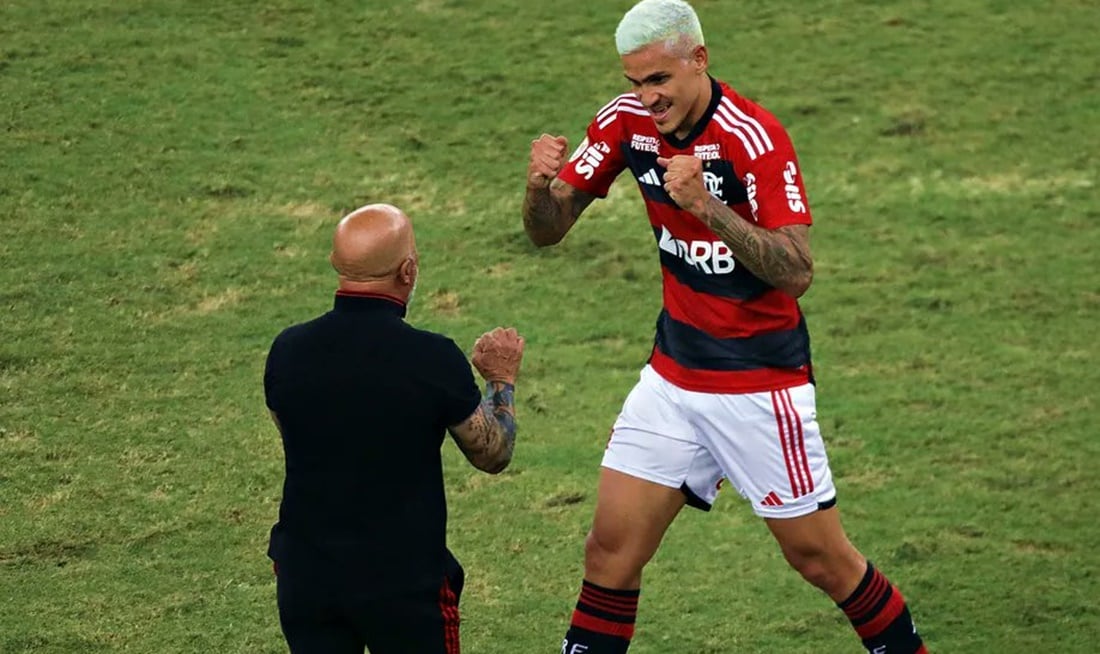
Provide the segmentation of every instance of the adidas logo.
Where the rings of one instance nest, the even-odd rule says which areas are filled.
[[[655,168],[651,168],[648,172],[637,178],[639,182],[649,185],[661,186],[662,184],[660,176]]]
[[[768,494],[761,503],[762,505],[767,506],[783,506],[784,504],[777,495],[773,492],[769,492]]]

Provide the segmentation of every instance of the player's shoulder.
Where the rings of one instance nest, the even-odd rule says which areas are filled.
[[[618,120],[629,120],[633,116],[649,117],[649,113],[634,93],[625,93],[617,96],[602,106],[596,113],[593,121],[601,129],[605,129]]]
[[[742,95],[726,83],[719,81],[719,87],[722,92],[718,107],[727,115],[732,115],[740,117],[749,117],[771,127],[775,127],[782,130],[784,129],[780,120],[769,110],[758,102]]]
[[[721,94],[711,121],[733,141],[741,146],[750,160],[754,160],[779,148],[786,149],[791,147],[786,129],[774,114],[757,102],[741,95],[725,83],[719,83]]]

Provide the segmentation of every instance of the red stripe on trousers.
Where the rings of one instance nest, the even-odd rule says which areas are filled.
[[[787,471],[792,493],[797,498],[800,494],[796,488],[790,454],[785,435],[783,420],[780,411],[777,392],[772,391],[771,396],[774,413],[776,418],[779,437],[781,443]]]
[[[633,623],[619,623],[603,619],[575,610],[571,622],[572,626],[579,627],[593,632],[621,638],[629,641],[633,637],[635,627]]]
[[[805,444],[803,429],[801,423],[801,418],[794,406],[793,401],[790,395],[789,389],[785,389],[783,392],[787,407],[790,411],[790,415],[794,415],[794,421],[797,431],[797,437],[796,460],[804,472],[808,485],[807,493],[814,491],[814,481],[809,467]]]
[[[440,589],[439,604],[443,619],[445,654],[460,654],[460,648],[459,627],[460,619],[456,596],[450,588],[448,581],[445,579]]]

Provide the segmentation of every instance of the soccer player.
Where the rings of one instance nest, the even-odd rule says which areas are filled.
[[[798,161],[786,131],[772,114],[708,74],[708,55],[697,14],[682,0],[641,0],[623,16],[614,37],[631,92],[616,97],[599,110],[571,157],[564,137],[543,134],[532,143],[523,211],[525,231],[538,247],[559,243],[593,199],[605,197],[613,180],[625,169],[636,179],[646,207],[662,269],[663,297],[652,354],[622,408],[603,458],[594,520],[585,545],[585,577],[562,654],[626,653],[633,634],[643,568],[655,552],[665,531],[685,504],[708,510],[724,477],[739,490],[772,532],[789,564],[843,609],[868,652],[875,654],[926,653],[901,593],[849,541],[841,525],[834,486],[816,414],[808,330],[797,300],[811,284],[814,269],[809,243],[810,210]]]
[[[412,327],[403,320],[420,267],[409,217],[392,205],[364,206],[345,217],[336,228],[330,260],[339,278],[333,311],[282,331],[271,347],[264,374],[265,399],[282,436],[287,468],[278,523],[272,528],[268,553],[277,567],[277,600],[282,629],[293,654],[363,654],[365,646],[373,654],[459,654],[459,601],[464,579],[462,568],[446,546],[446,512],[440,447],[448,430],[469,461],[480,470],[497,474],[510,463],[515,440],[514,385],[524,350],[524,340],[512,329],[496,328],[477,339],[471,361],[488,383],[482,398],[464,354],[451,339]]]

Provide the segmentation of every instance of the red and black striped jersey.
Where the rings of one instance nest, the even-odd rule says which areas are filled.
[[[623,94],[604,106],[589,125],[586,137],[558,176],[563,182],[598,197],[605,197],[613,180],[628,168],[638,183],[654,233],[663,275],[663,308],[657,320],[655,343],[650,362],[656,371],[671,382],[688,390],[716,393],[742,393],[775,390],[812,381],[808,329],[796,299],[759,279],[735,258],[727,245],[690,213],[679,208],[663,188],[664,168],[658,165],[657,158],[685,154],[702,159],[705,188],[744,219],[766,229],[812,222],[797,158],[787,132],[772,114],[717,80],[712,80],[712,99],[703,117],[685,139],[659,133],[648,111],[633,94]]]

